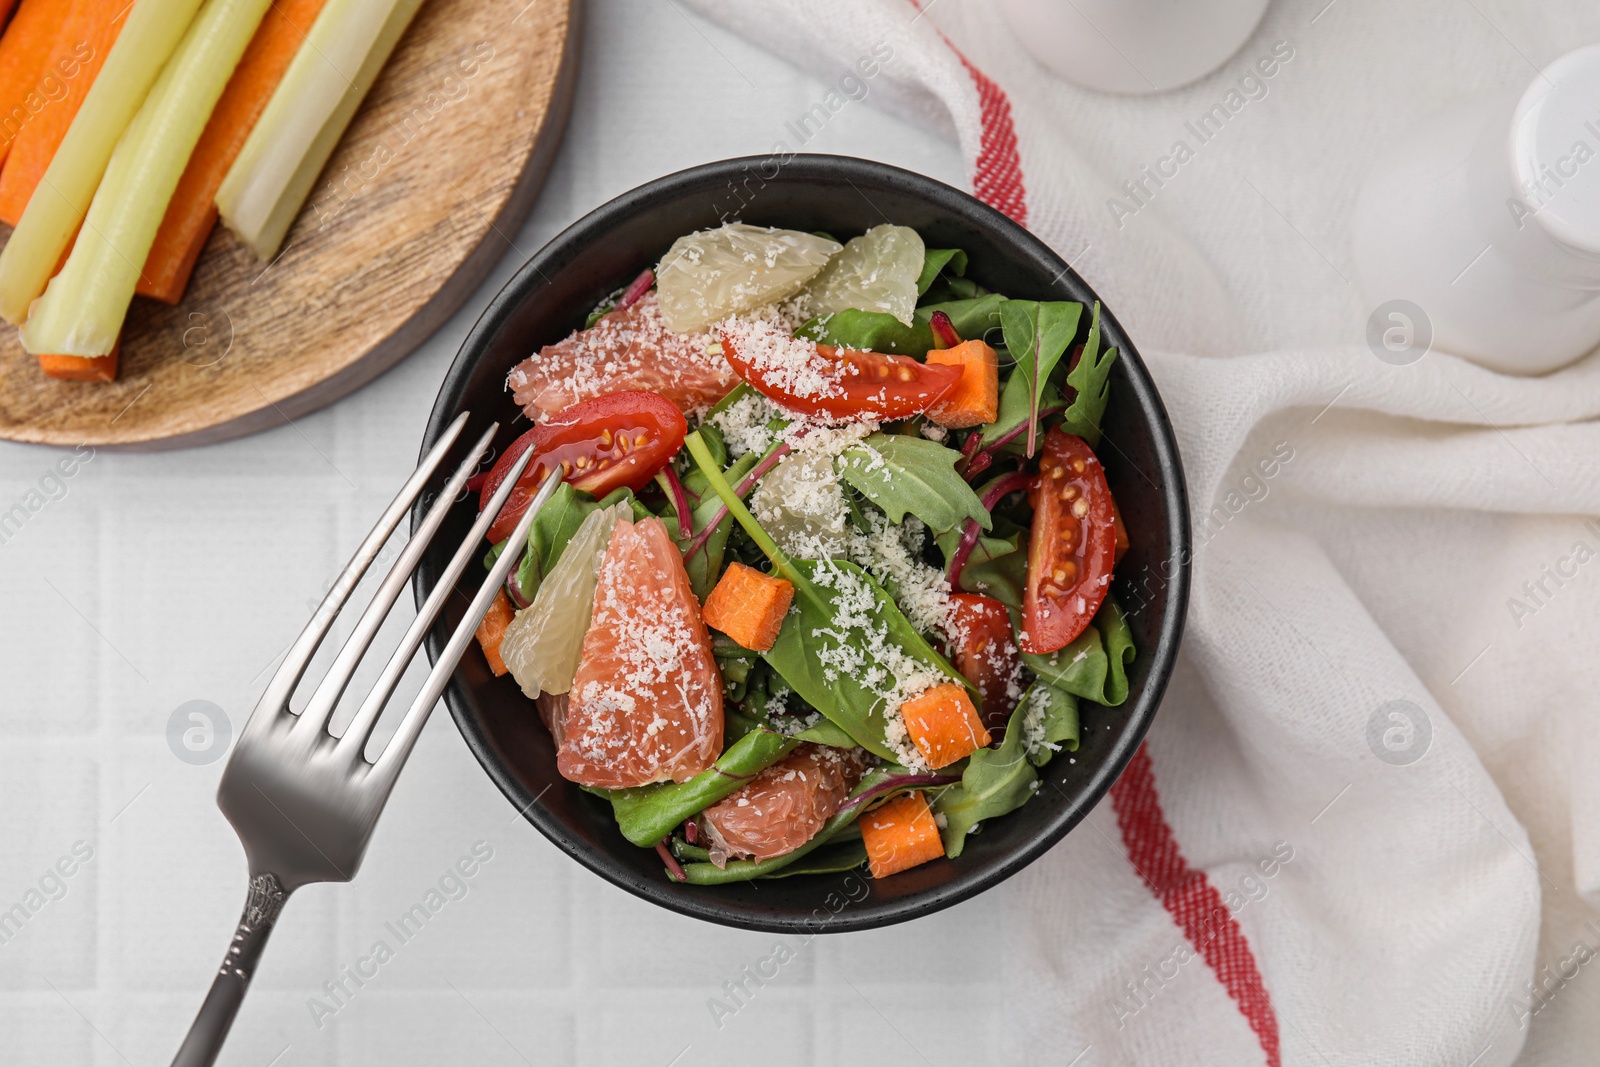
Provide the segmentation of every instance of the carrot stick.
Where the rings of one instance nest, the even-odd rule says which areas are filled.
[[[40,77],[43,85],[54,76],[62,87],[60,95],[51,94],[45,106],[29,122],[13,142],[0,178],[0,220],[15,226],[71,124],[124,23],[129,5],[123,0],[74,0],[72,11],[59,30],[48,61]]]
[[[500,647],[508,627],[514,618],[514,610],[505,592],[501,589],[491,603],[487,613],[476,631],[476,635],[494,676],[503,676],[509,671],[500,654]]]
[[[15,0],[0,0],[0,31],[2,33],[8,17],[15,3]]]
[[[87,357],[42,354],[37,357],[41,370],[46,376],[60,380],[87,382],[113,382],[117,376],[120,353],[120,337],[108,355]]]
[[[59,29],[69,16],[76,0],[26,0],[0,41],[0,161],[4,160],[14,140],[31,118],[46,106],[48,87],[42,85]]]
[[[172,197],[135,290],[138,294],[173,304],[179,303],[197,259],[216,221],[215,194],[310,29],[326,0],[278,0],[268,11],[217,104]]]

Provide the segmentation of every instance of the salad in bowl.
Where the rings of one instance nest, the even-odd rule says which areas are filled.
[[[534,454],[490,532],[489,560],[509,551],[520,559],[478,633],[488,668],[515,684],[553,742],[555,770],[609,812],[626,841],[659,854],[662,877],[697,887],[867,868],[876,880],[929,864],[959,863],[970,836],[1035,801],[1050,761],[1073,758],[1083,728],[1113,717],[1127,698],[1135,638],[1111,590],[1115,565],[1140,531],[1125,529],[1097,453],[1117,350],[1102,341],[1099,305],[990,291],[969,278],[966,250],[928,246],[918,229],[886,222],[851,236],[731,223],[681,235],[658,261],[594,308],[584,326],[515,365],[505,384],[532,424],[477,481],[486,503],[524,453]],[[559,467],[564,478],[520,544],[506,541],[540,485]]]

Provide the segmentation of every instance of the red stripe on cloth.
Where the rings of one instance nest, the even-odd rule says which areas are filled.
[[[1020,224],[1026,226],[1028,213],[1017,139],[1009,99],[1002,89],[952,45],[976,86],[980,102],[982,126],[980,148],[975,167],[974,189],[976,196]]]
[[[973,181],[975,195],[1019,224],[1026,226],[1028,213],[1018,143],[1008,97],[1000,87],[966,57],[942,31],[935,29],[961,62],[973,81],[979,97],[981,129],[979,153],[975,162]],[[923,10],[921,0],[909,0],[919,12]]]
[[[1162,811],[1148,753],[1142,744],[1111,791],[1114,812],[1132,865],[1184,931],[1187,938],[1213,970],[1257,1036],[1269,1067],[1281,1067],[1280,1038],[1276,1016],[1247,940],[1217,890],[1207,881],[1205,873],[1189,866]]]

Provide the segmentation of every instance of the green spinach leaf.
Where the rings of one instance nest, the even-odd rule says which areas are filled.
[[[988,294],[973,299],[923,305],[915,310],[913,322],[909,327],[888,314],[851,309],[809,320],[796,331],[796,335],[834,346],[911,355],[922,357],[934,344],[928,323],[935,311],[944,311],[951,319],[956,332],[964,339],[981,339],[993,328],[1001,325],[1000,309],[1008,299],[998,294]]]
[[[825,718],[813,726],[794,735],[796,739],[838,748],[851,748],[858,747],[854,739],[835,723]]]
[[[1019,703],[1019,709],[1025,712],[1025,725],[1033,725],[1033,718],[1037,717],[1036,732],[1025,737],[1025,744],[1029,746],[1028,759],[1035,767],[1042,767],[1052,758],[1058,747],[1075,752],[1079,744],[1080,728],[1077,697],[1042,680],[1036,680]]]
[[[539,512],[529,530],[526,549],[517,568],[515,580],[525,600],[531,602],[543,579],[555,565],[586,516],[602,507],[589,494],[562,482]]]
[[[914,514],[936,533],[957,527],[969,516],[987,530],[991,525],[990,515],[974,491],[955,469],[960,453],[926,438],[876,433],[842,453],[837,464],[841,476],[881,509],[896,524],[903,523],[906,513]]]
[[[1045,682],[1070,694],[1108,706],[1117,706],[1126,701],[1129,689],[1126,668],[1135,654],[1131,633],[1119,606],[1109,595],[1095,617],[1095,624],[1087,627],[1079,637],[1057,652],[1046,655],[1023,652],[1022,657],[1025,666]]]
[[[1100,305],[1097,301],[1094,307],[1092,322],[1079,362],[1067,375],[1066,383],[1076,391],[1073,401],[1064,413],[1062,427],[1067,432],[1081,437],[1092,447],[1097,445],[1100,435],[1100,425],[1109,394],[1109,376],[1117,355],[1115,347],[1100,353]]]
[[[867,852],[860,838],[856,840],[832,843],[822,846],[797,862],[761,876],[766,879],[775,879],[798,875],[842,873],[856,869],[867,862]]]
[[[947,270],[952,274],[958,276],[964,276],[968,263],[968,257],[966,251],[959,249],[925,249],[924,265],[917,281],[917,288],[919,296],[926,294],[940,274]]]
[[[840,727],[861,746],[888,760],[897,758],[886,737],[891,709],[886,708],[883,692],[891,686],[893,676],[881,663],[898,658],[972,688],[968,682],[915,630],[887,592],[860,567],[846,561],[797,560],[787,555],[756,521],[714,464],[702,438],[691,433],[684,444],[738,523],[772,563],[774,572],[795,585],[794,601],[772,647],[761,655],[799,697]]]
[[[749,778],[782,759],[798,745],[798,741],[758,727],[743,735],[726,750],[710,768],[682,783],[663,782],[635,788],[599,791],[611,801],[615,817],[624,836],[633,844],[649,847],[662,840],[679,824],[740,788]]]

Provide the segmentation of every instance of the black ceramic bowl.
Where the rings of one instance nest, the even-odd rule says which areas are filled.
[[[720,888],[672,884],[655,852],[633,846],[620,835],[606,804],[556,775],[553,741],[511,677],[494,678],[476,645],[469,649],[445,696],[468,747],[514,806],[555,844],[596,873],[630,892],[675,911],[725,925],[782,932],[819,926],[833,931],[869,928],[929,914],[994,886],[1039,856],[1077,824],[1105,793],[1128,762],[1152,720],[1174,664],[1185,612],[1190,552],[1184,482],[1169,419],[1135,348],[1108,308],[1101,317],[1105,342],[1119,349],[1099,454],[1133,542],[1113,588],[1128,611],[1138,650],[1127,703],[1112,710],[1085,703],[1081,748],[1048,764],[1041,793],[1018,811],[986,823],[958,860],[930,863],[880,881],[860,879],[851,887],[871,886],[864,898],[839,909],[840,876],[797,877]],[[886,221],[915,228],[930,247],[963,247],[970,255],[969,276],[988,288],[1017,297],[1095,302],[1096,294],[1054,252],[1014,222],[965,193],[912,172],[857,158],[801,154],[780,167],[771,159],[732,159],[679,172],[646,184],[602,206],[557,236],[516,273],[480,317],[444,381],[422,443],[425,452],[460,411],[470,409],[478,426],[500,419],[499,450],[527,428],[504,385],[508,369],[531,353],[579,328],[596,302],[656,262],[676,237],[735,218],[748,223],[831,233],[842,240]],[[420,564],[414,588],[419,605],[474,519],[472,505],[458,506]],[[427,647],[434,659],[483,575],[470,567]]]

